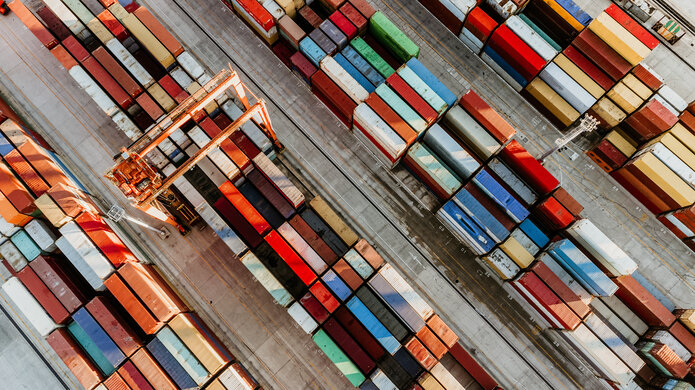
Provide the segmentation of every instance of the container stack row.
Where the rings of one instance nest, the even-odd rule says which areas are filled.
[[[204,385],[219,373],[232,370],[240,380],[227,380],[228,388],[256,388],[257,384],[238,363],[228,365],[235,360],[198,316],[191,312],[154,266],[141,263],[114,231],[69,172],[62,168],[52,154],[37,143],[20,124],[6,117],[0,125],[0,157],[0,223],[2,234],[0,244],[2,289],[5,297],[47,342],[84,388],[178,389]]]

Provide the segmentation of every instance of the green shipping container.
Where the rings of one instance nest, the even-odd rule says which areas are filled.
[[[28,261],[32,261],[41,254],[41,250],[39,246],[32,240],[26,231],[21,230],[16,233],[10,238],[11,241]]]
[[[354,50],[356,51],[373,67],[385,78],[390,76],[396,71],[378,54],[361,38],[358,37],[353,39],[350,43]]]
[[[105,376],[111,375],[115,370],[114,366],[112,365],[101,351],[88,335],[74,320],[73,322],[68,325],[68,330],[77,343],[78,343]]]
[[[375,90],[378,96],[396,112],[409,126],[419,134],[422,134],[427,128],[427,122],[421,117],[394,91],[385,83],[378,86]]]
[[[447,103],[418,76],[408,67],[404,64],[397,72],[405,82],[423,98],[440,116],[446,111],[448,107]]]
[[[356,388],[365,381],[364,375],[360,372],[358,368],[342,351],[324,331],[325,330],[320,329],[312,337],[313,340],[317,345]]]
[[[420,48],[409,38],[393,23],[381,12],[377,12],[370,18],[369,25],[369,33],[372,35],[399,60],[404,63],[414,57],[418,57]]]
[[[196,384],[201,385],[210,377],[208,372],[192,353],[174,333],[167,325],[155,336],[190,376],[194,380]]]

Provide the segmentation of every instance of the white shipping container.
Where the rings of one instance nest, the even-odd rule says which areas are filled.
[[[204,72],[201,76],[197,78],[198,83],[203,86],[204,86],[213,78],[206,72]]]
[[[480,163],[437,123],[434,123],[430,129],[424,135],[423,140],[432,151],[440,158],[462,179],[470,178],[480,166]]]
[[[591,303],[594,297],[571,275],[561,266],[547,253],[544,253],[539,256],[539,260],[546,264],[553,272],[557,276],[579,297],[582,302],[588,305]]]
[[[591,314],[584,319],[584,322],[589,329],[607,346],[634,372],[638,372],[645,364],[644,360],[627,344],[605,323],[597,316],[595,314]]]
[[[271,14],[273,18],[276,22],[286,14],[282,7],[279,6],[275,1],[276,0],[264,0],[266,1],[261,1],[262,4],[265,9]]]
[[[688,362],[692,356],[691,354],[672,334],[665,330],[659,330],[654,333],[656,334],[650,338],[653,340],[659,342],[665,345],[671,349],[679,358],[685,362]]]
[[[402,156],[408,146],[403,139],[383,120],[366,104],[362,102],[355,110],[353,120],[375,141],[387,152],[391,162],[395,162]]]
[[[431,370],[430,368],[430,372],[445,389],[450,390],[466,390],[451,373],[443,366],[441,362],[438,362]]]
[[[380,164],[389,169],[393,169],[397,163],[397,162],[392,161],[390,156],[388,156],[375,145],[364,133],[364,132],[357,127],[355,122],[352,129],[353,134],[358,141],[375,157]]]
[[[162,140],[158,146],[165,155],[170,155],[175,152],[177,148],[173,141],[167,137],[166,139]]]
[[[597,260],[615,277],[622,275],[630,275],[637,270],[637,264],[619,247],[588,219],[581,219],[567,229],[567,233],[578,242]]]
[[[119,61],[133,76],[143,87],[147,88],[154,82],[153,78],[121,43],[118,39],[114,38],[104,44]]]
[[[463,141],[472,148],[475,153],[484,160],[488,159],[501,148],[500,144],[460,106],[456,105],[450,109],[444,117],[444,122],[450,130],[451,130]]]
[[[508,0],[486,0],[486,3],[492,6],[499,15],[506,19],[512,15],[516,14],[518,9],[517,5],[513,2]]]
[[[520,84],[510,75],[485,52],[482,52],[480,55],[482,60],[492,69],[506,81],[515,91],[520,92],[524,87]]]
[[[197,79],[204,74],[204,69],[197,60],[192,57],[188,51],[184,51],[176,57],[176,60],[180,65],[193,79]]]
[[[608,307],[626,324],[631,328],[634,333],[640,336],[647,332],[650,327],[641,319],[624,303],[617,296],[613,295],[608,297],[600,297],[599,299]]]
[[[219,376],[219,380],[224,386],[228,390],[254,390],[256,387],[249,386],[234,369],[232,365],[222,372]]]
[[[576,81],[559,67],[557,64],[551,62],[540,72],[540,78],[544,81],[574,108],[581,113],[587,112],[597,100]]]
[[[56,248],[55,244],[56,236],[46,223],[38,219],[33,219],[23,227],[28,234],[41,249],[42,251],[51,252],[55,250]]]
[[[523,248],[527,250],[529,253],[535,257],[540,250],[540,249],[521,229],[517,228],[511,232],[511,236],[519,242]]]
[[[18,278],[12,277],[1,286],[5,293],[15,305],[16,307],[32,325],[41,336],[46,336],[58,327],[55,323],[29,291]]]
[[[480,53],[484,46],[483,42],[471,32],[471,31],[464,27],[459,35],[459,39],[475,53]]]
[[[19,271],[29,264],[27,260],[11,241],[8,240],[1,245],[0,246],[0,254],[8,263],[15,271]]]
[[[458,20],[463,21],[470,10],[471,9],[466,9],[465,5],[466,1],[465,0],[461,1],[453,0],[435,0],[443,5],[451,12],[456,16]]]
[[[48,7],[70,30],[73,34],[82,38],[87,38],[83,34],[86,30],[84,24],[78,20],[77,16],[71,12],[65,4],[60,0],[45,0],[44,2]]]
[[[169,72],[171,76],[183,89],[187,89],[194,81],[180,66],[177,66]]]
[[[213,162],[228,179],[233,180],[241,173],[235,164],[231,160],[219,147],[217,147],[209,151],[208,156]],[[208,144],[212,140],[200,127],[196,126],[190,130],[188,134],[196,145],[201,148]]]
[[[420,316],[425,321],[433,314],[433,310],[430,306],[410,285],[390,264],[384,264],[379,272],[389,283]]]
[[[205,174],[218,188],[229,180],[226,177],[215,165],[208,157],[204,157],[196,163],[197,167],[201,169]],[[186,154],[190,156],[194,154],[200,149],[195,145],[191,145],[185,150]]]
[[[171,133],[168,139],[174,142],[179,148],[184,149],[191,145],[192,142],[190,138],[179,128],[180,129],[177,129]]]
[[[162,169],[170,163],[168,161],[162,152],[158,149],[156,148],[147,154],[146,158],[151,164],[160,169]]]
[[[528,45],[540,56],[547,62],[551,61],[558,53],[556,49],[553,47],[535,31],[523,20],[518,15],[512,15],[505,23],[508,27],[511,30]]]
[[[217,213],[209,204],[204,203],[195,208],[195,210],[200,216],[233,252],[237,255],[241,255],[248,247]]]
[[[288,309],[289,314],[302,329],[306,333],[311,335],[318,326],[316,322],[301,305],[299,302],[294,302]]]
[[[496,248],[488,255],[484,257],[484,261],[504,280],[513,279],[521,270],[519,266],[500,249]]]
[[[89,9],[78,0],[61,0],[79,19],[82,23],[86,24],[95,17]]]
[[[102,280],[106,279],[114,270],[113,266],[108,260],[94,244],[79,226],[73,220],[60,227],[59,230],[63,237],[80,256],[95,274]]]
[[[190,183],[184,176],[181,176],[173,182],[174,185],[191,204],[195,208],[201,205],[206,203],[205,199],[199,193]],[[167,177],[171,175],[175,172],[176,168],[172,164],[168,164],[163,170],[162,168],[162,173]]]
[[[305,199],[303,194],[267,156],[263,154],[259,154],[252,159],[253,163],[275,186],[294,207],[297,208],[303,203]]]
[[[687,237],[691,237],[695,236],[695,233],[686,226],[672,214],[666,214],[666,219],[670,222],[678,229]]]
[[[135,141],[139,139],[142,135],[142,133],[136,125],[120,110],[112,115],[112,119],[116,124],[126,135],[131,141]]]
[[[380,390],[393,390],[398,389],[389,378],[384,374],[382,370],[377,368],[370,377],[370,379],[374,385]]]
[[[251,121],[247,121],[241,128],[245,135],[249,137],[254,144],[265,153],[267,153],[272,150],[272,144],[268,138],[260,129],[256,124]],[[235,120],[243,114],[242,110],[238,107],[230,100],[221,105],[224,112],[233,120]]]
[[[609,324],[623,339],[633,345],[638,341],[640,336],[635,333],[625,321],[624,321],[614,312],[600,299],[595,299],[590,305],[593,311]]]
[[[20,230],[20,227],[17,226],[13,224],[9,223],[1,216],[0,217],[0,233],[2,236],[6,236],[5,239]]]
[[[688,104],[680,95],[667,85],[663,85],[658,91],[658,94],[664,99],[679,112],[684,112],[687,108]]]
[[[312,269],[319,275],[323,273],[328,267],[324,261],[316,252],[296,231],[288,222],[286,222],[276,229],[282,236]]]
[[[368,98],[369,93],[331,56],[325,56],[320,63],[320,68],[354,101],[359,104]]]
[[[691,168],[662,143],[658,142],[653,145],[640,151],[637,156],[650,152],[666,165],[682,179],[693,188],[695,188],[695,171]]]
[[[58,248],[85,279],[89,283],[91,287],[98,291],[103,291],[105,288],[103,281],[95,272],[78,252],[70,244],[65,237],[60,237],[55,241]]]
[[[109,117],[119,111],[119,110],[115,103],[97,84],[85,71],[81,66],[73,66],[68,72],[78,84],[97,104]]]

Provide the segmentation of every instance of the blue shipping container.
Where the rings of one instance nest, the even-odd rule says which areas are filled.
[[[442,208],[443,211],[455,226],[452,226],[463,240],[468,243],[470,247],[474,249],[477,254],[483,254],[488,252],[494,248],[495,242],[462,210],[452,201],[448,201]]]
[[[341,301],[343,301],[348,298],[351,293],[351,289],[347,286],[333,270],[328,270],[322,277],[322,279]]]
[[[488,166],[498,177],[528,205],[532,205],[535,204],[538,198],[534,191],[520,179],[516,173],[515,173],[500,160],[494,157],[489,163]]]
[[[439,125],[436,122],[425,134],[423,139],[427,146],[450,168],[462,179],[467,179],[480,167],[480,163],[467,150]]]
[[[372,85],[377,86],[384,82],[385,80],[377,70],[373,67],[356,51],[352,47],[348,45],[342,50],[342,54],[353,66],[359,70],[361,74],[369,80]]]
[[[115,368],[108,360],[87,334],[80,326],[78,323],[73,321],[67,327],[73,338],[82,348],[103,374],[107,376],[111,375],[115,370]]]
[[[524,233],[540,248],[542,248],[549,243],[549,239],[545,233],[541,231],[541,229],[529,219],[525,219],[519,226]]]
[[[549,252],[553,257],[587,289],[595,295],[602,296],[611,296],[617,291],[618,287],[586,256],[571,242],[567,238],[555,243],[550,247]]]
[[[308,36],[300,41],[299,45],[299,49],[316,67],[320,67],[320,62],[327,54]]]
[[[173,356],[169,352],[159,339],[155,338],[147,344],[147,349],[178,387],[182,389],[197,388],[196,384],[190,376]]]
[[[72,181],[72,182],[77,184],[80,189],[85,192],[88,192],[86,188],[77,178],[67,167],[58,156],[49,150],[45,150],[51,158],[62,170]]]
[[[359,298],[354,297],[348,301],[347,306],[348,308],[355,316],[379,342],[391,355],[400,347],[400,343],[395,338],[385,327],[364,304]]]
[[[454,94],[416,58],[412,58],[405,64],[413,71],[433,90],[446,102],[448,106],[452,106],[456,102],[457,98],[455,94]]]
[[[526,219],[530,215],[529,211],[508,191],[484,168],[474,177],[474,183],[493,200],[502,207],[513,220],[518,223]]]
[[[376,274],[368,283],[372,288],[393,310],[413,332],[417,333],[419,331],[426,325],[424,321],[410,305],[391,285],[381,274]]]
[[[0,155],[4,157],[15,149],[14,147],[1,132],[0,135]]]
[[[127,358],[110,337],[96,321],[86,309],[83,307],[73,314],[72,318],[84,331],[104,355],[111,365],[117,367]]]
[[[525,87],[529,82],[516,70],[498,54],[487,44],[483,50],[484,54],[485,53],[507,73],[513,79],[523,87]]]
[[[367,92],[371,93],[375,91],[375,86],[370,82],[341,54],[339,53],[334,56],[334,58],[342,68],[360,84]]]
[[[395,360],[411,377],[415,378],[422,370],[421,365],[416,361],[405,347],[401,347],[394,355]]]
[[[198,385],[201,385],[205,382],[209,375],[208,371],[203,366],[200,362],[192,353],[174,333],[169,327],[164,327],[156,336],[162,344]]]
[[[558,4],[565,10],[569,13],[580,23],[584,26],[586,26],[593,20],[581,7],[576,4],[571,0],[556,0],[557,5]]]
[[[462,188],[455,196],[454,200],[456,201],[458,206],[468,214],[470,218],[474,220],[480,227],[484,229],[489,236],[497,242],[502,242],[511,234],[488,210],[465,189]]]

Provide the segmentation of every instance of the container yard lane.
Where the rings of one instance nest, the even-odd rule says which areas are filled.
[[[288,166],[313,191],[332,201],[332,205],[352,219],[358,230],[394,258],[399,268],[424,292],[437,311],[445,314],[458,332],[475,350],[475,355],[506,387],[535,389],[540,388],[572,388],[600,386],[575,357],[558,348],[563,342],[554,332],[539,332],[535,323],[530,320],[526,310],[510,299],[505,289],[491,278],[470,253],[443,228],[430,211],[434,203],[430,195],[401,169],[391,172],[381,166],[310,92],[235,15],[220,3],[201,4],[184,1],[175,2],[182,8],[177,11],[170,2],[154,0],[144,3],[211,69],[219,69],[231,61],[234,68],[243,72],[252,82],[244,82],[270,102],[269,110],[279,137],[287,148],[282,158]],[[447,280],[444,275],[456,281],[457,287]]]
[[[266,389],[343,389],[349,387],[349,383],[336,367],[294,323],[282,307],[275,305],[268,294],[211,229],[195,230],[184,238],[175,232],[164,242],[147,230],[133,230],[132,226],[122,225],[123,232],[130,238],[129,247],[140,249],[146,257],[156,263],[187,301],[226,343],[230,350]],[[130,144],[125,136],[115,125],[74,82],[68,74],[14,16],[0,18],[0,49],[3,53],[0,69],[0,91],[33,128],[42,129],[45,136],[88,189],[105,201],[102,206],[116,203],[129,209],[121,194],[102,176],[113,164],[111,157],[121,148]],[[44,340],[35,338],[44,351],[50,349]],[[53,366],[60,369],[62,362]]]

